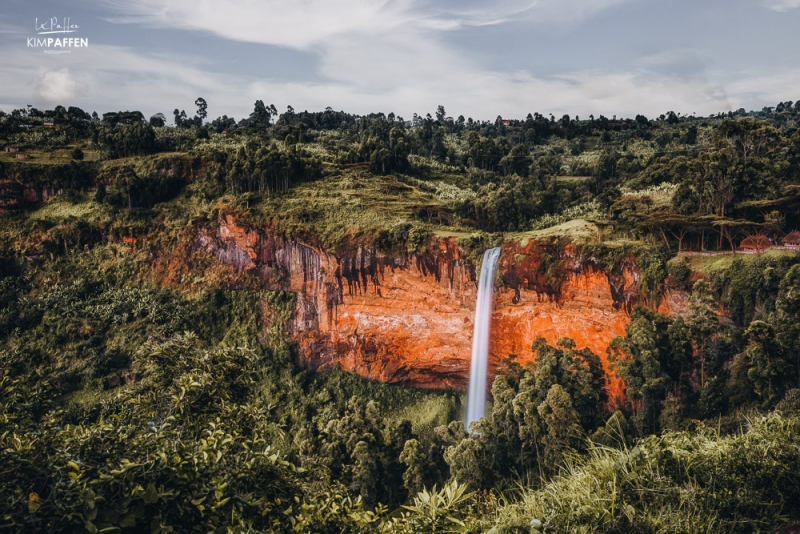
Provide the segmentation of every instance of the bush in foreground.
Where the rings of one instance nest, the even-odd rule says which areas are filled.
[[[755,532],[773,530],[800,516],[800,420],[775,413],[749,422],[747,431],[723,438],[713,429],[703,428],[693,432],[680,432],[648,437],[631,449],[593,448],[586,457],[574,459],[562,474],[542,489],[524,492],[520,501],[499,510],[495,532],[526,532],[539,525],[543,532]]]

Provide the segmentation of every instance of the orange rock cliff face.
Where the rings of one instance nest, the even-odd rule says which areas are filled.
[[[454,238],[432,239],[424,253],[383,254],[366,247],[355,247],[344,253],[332,254],[309,244],[279,238],[267,231],[241,226],[229,215],[214,228],[200,231],[190,253],[203,248],[221,261],[258,277],[269,289],[283,289],[296,293],[297,302],[291,330],[302,358],[311,369],[327,369],[339,363],[343,369],[372,379],[417,387],[465,390],[468,382],[476,295],[476,266],[464,257]],[[532,344],[538,336],[553,344],[562,337],[572,337],[579,349],[588,347],[606,362],[606,347],[615,336],[624,334],[631,308],[641,301],[637,286],[639,271],[632,259],[608,275],[582,259],[572,244],[555,251],[553,246],[530,241],[525,247],[517,243],[504,243],[499,262],[491,326],[490,369],[494,371],[509,354],[517,354],[519,363],[533,361]],[[620,394],[619,382],[610,375],[611,395]],[[672,301],[665,298],[660,307],[668,311]]]

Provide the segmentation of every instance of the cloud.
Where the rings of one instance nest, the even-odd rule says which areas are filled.
[[[146,24],[164,28],[205,31],[230,40],[282,46],[305,50],[334,36],[356,32],[360,34],[378,34],[411,22],[413,0],[295,0],[288,2],[281,0],[241,0],[226,2],[222,10],[217,0],[143,0],[137,3],[117,0],[108,1],[119,15],[110,17],[111,21]]]
[[[766,6],[775,11],[781,12],[785,12],[793,9],[800,8],[800,0],[766,0]]]
[[[19,37],[27,34],[22,29],[17,26],[12,25],[3,21],[0,21],[0,35],[7,37]]]
[[[762,105],[774,106],[779,102],[787,100],[795,100],[798,96],[798,87],[800,87],[800,67],[791,69],[781,69],[775,72],[765,71],[744,73],[728,86],[729,93],[736,96],[733,108],[746,107],[752,102],[758,102]]]
[[[201,58],[149,55],[124,47],[97,45],[54,60],[51,65],[31,71],[31,55],[23,51],[7,51],[0,66],[0,79],[15,80],[4,91],[4,102],[16,102],[13,107],[25,106],[34,95],[36,105],[74,105],[101,112],[122,109],[139,109],[147,115],[161,111],[169,116],[175,106],[193,113],[193,101],[198,95],[208,99],[210,116],[232,115],[239,119],[250,113],[255,99],[263,99],[283,110],[288,103],[299,109],[321,110],[328,106],[360,114],[378,111],[394,112],[409,119],[413,113],[431,113],[439,103],[445,105],[451,115],[463,114],[480,120],[497,117],[522,118],[529,112],[578,115],[584,117],[592,113],[610,116],[657,115],[670,109],[703,115],[736,108],[769,105],[792,98],[800,82],[800,69],[737,73],[736,81],[722,88],[706,76],[679,76],[670,67],[660,71],[652,65],[660,63],[658,58],[627,71],[590,70],[574,71],[543,79],[526,71],[502,72],[476,68],[468,61],[433,39],[422,41],[418,47],[392,47],[392,39],[382,40],[376,52],[386,54],[386,61],[363,66],[369,55],[345,38],[331,43],[324,62],[324,79],[316,82],[292,82],[259,78],[243,74],[218,75]],[[418,60],[430,44],[425,61]],[[679,52],[673,55],[680,58],[687,54]]]
[[[483,0],[459,0],[455,2],[437,2],[435,6],[421,7],[417,5],[417,16],[416,21],[420,27],[445,30],[451,30],[501,24],[506,22],[523,20],[530,23],[579,22],[595,14],[615,6],[625,3],[631,0],[496,0],[490,3]]]
[[[523,18],[535,22],[546,22],[583,19],[604,10],[631,0],[497,0],[490,2],[474,0],[449,1],[395,0],[268,0],[236,0],[226,2],[222,10],[216,0],[141,0],[137,2],[106,0],[116,14],[108,18],[114,22],[147,24],[155,27],[202,31],[235,41],[282,46],[303,50],[328,43],[330,39],[345,36],[360,36],[379,37],[393,31],[449,31],[462,28],[495,24]]]
[[[34,102],[38,105],[55,105],[74,100],[79,93],[86,91],[86,84],[80,82],[71,75],[68,68],[61,68],[63,69],[40,72],[34,91]]]
[[[296,48],[318,56],[318,83],[299,85],[271,80],[258,80],[251,84],[254,93],[267,94],[277,102],[290,86],[288,97],[296,107],[304,96],[301,106],[340,106],[358,113],[390,108],[407,115],[448,102],[466,103],[465,94],[484,103],[465,106],[490,113],[489,108],[499,104],[491,97],[504,87],[528,92],[531,76],[522,82],[515,76],[480,68],[473,60],[444,41],[446,33],[465,28],[497,24],[512,20],[529,20],[533,23],[583,19],[629,0],[496,0],[488,4],[478,0],[384,0],[379,2],[364,0],[301,0],[290,2],[279,0],[239,0],[226,3],[223,11],[209,0],[144,0],[134,3],[108,0],[117,14],[112,21],[208,32],[230,40]],[[538,94],[539,102],[547,100],[547,95]],[[365,110],[367,101],[373,108]]]
[[[365,46],[346,36],[331,40],[321,53],[320,81],[304,83],[261,78],[246,73],[219,75],[206,59],[188,56],[144,54],[126,47],[98,45],[54,58],[42,55],[42,63],[32,69],[31,55],[24,49],[7,51],[0,65],[0,79],[13,80],[4,92],[4,100],[21,107],[35,98],[36,105],[77,105],[88,110],[140,109],[147,115],[160,111],[168,114],[176,107],[192,112],[194,99],[200,95],[208,100],[210,117],[227,114],[239,119],[250,113],[255,99],[263,99],[282,110],[290,103],[297,109],[321,110],[328,106],[362,114],[378,111],[394,112],[410,119],[411,114],[432,112],[439,103],[445,105],[450,114],[490,120],[498,115],[522,118],[529,112],[580,115],[596,114],[633,116],[636,112],[654,116],[670,109],[703,115],[740,107],[770,105],[792,97],[800,81],[800,69],[737,74],[737,81],[722,88],[707,71],[698,67],[694,52],[681,49],[652,56],[631,70],[588,70],[564,72],[556,76],[538,77],[527,71],[505,72],[476,68],[468,58],[440,42],[434,35],[419,34],[417,39],[408,39],[408,34],[397,32]]]
[[[199,4],[183,0],[169,0],[156,6],[155,0],[144,0],[130,8],[118,6],[117,16],[127,21],[216,33],[228,39],[299,48],[315,57],[315,80],[299,82],[266,77],[255,71],[224,69],[198,54],[150,53],[127,47],[94,44],[67,56],[34,58],[23,49],[8,49],[0,63],[0,79],[13,81],[3,92],[5,101],[29,102],[32,96],[51,103],[78,105],[89,110],[139,109],[147,115],[160,111],[168,114],[176,107],[192,112],[194,99],[202,95],[209,103],[209,116],[232,115],[239,119],[249,114],[256,99],[275,104],[282,111],[289,103],[297,109],[319,110],[329,106],[355,113],[393,112],[408,118],[414,113],[430,113],[441,103],[450,114],[483,119],[523,117],[529,112],[589,115],[657,115],[670,109],[699,115],[741,107],[769,105],[791,97],[799,79],[797,71],[738,73],[736,84],[724,84],[722,74],[713,72],[700,52],[686,48],[667,50],[644,58],[627,67],[585,70],[563,69],[558,75],[544,76],[525,70],[509,71],[476,65],[476,59],[446,39],[450,32],[518,17],[552,20],[569,12],[575,21],[620,4],[624,0],[547,0],[529,1],[501,0],[488,8],[474,0],[441,0],[435,9],[419,0],[371,2],[335,0],[301,0],[302,7],[329,17],[310,17],[293,3],[247,0],[226,4],[224,16],[204,0]],[[330,4],[342,12],[330,17]]]
[[[208,71],[208,64],[197,58],[174,55],[170,57],[142,54],[125,47],[105,45],[93,45],[64,55],[52,56],[41,54],[32,55],[27,49],[8,47],[0,64],[0,79],[12,81],[4,89],[4,102],[17,102],[11,107],[19,107],[31,102],[37,106],[76,105],[89,110],[103,111],[138,108],[146,112],[168,112],[175,107],[190,108],[197,96],[214,94],[216,107],[223,114],[221,103],[241,101],[241,86],[227,84],[224,78]],[[241,77],[237,82],[246,86],[250,80]],[[213,104],[208,111],[214,114]]]

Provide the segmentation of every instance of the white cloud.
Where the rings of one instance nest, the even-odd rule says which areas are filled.
[[[88,110],[140,109],[147,115],[160,111],[169,115],[175,106],[192,113],[194,99],[201,95],[208,100],[210,117],[226,114],[241,118],[249,113],[256,98],[272,103],[282,110],[290,103],[297,109],[321,110],[328,106],[356,113],[391,111],[408,118],[414,113],[432,112],[438,104],[444,104],[449,112],[490,120],[498,115],[521,118],[529,112],[580,115],[596,114],[633,116],[636,112],[654,116],[670,109],[682,112],[704,114],[751,105],[773,105],[777,101],[796,98],[796,87],[800,86],[800,69],[777,72],[742,73],[725,90],[704,76],[686,77],[654,69],[650,63],[659,64],[658,58],[631,71],[575,71],[543,79],[525,71],[505,73],[479,68],[432,37],[422,35],[403,47],[404,34],[376,41],[368,49],[347,38],[333,39],[322,55],[324,81],[298,83],[264,79],[243,75],[216,75],[201,58],[145,55],[124,47],[97,45],[49,60],[31,71],[31,55],[23,49],[6,53],[0,66],[0,79],[15,80],[4,92],[4,100],[21,107],[36,97],[35,105],[77,105]],[[375,61],[371,53],[384,57],[384,61]]]
[[[489,4],[476,0],[442,0],[435,2],[416,0],[303,0],[292,2],[277,0],[242,0],[227,2],[224,10],[216,9],[217,4],[207,0],[145,0],[135,3],[109,0],[119,14],[118,21],[142,23],[165,27],[206,31],[228,39],[308,50],[319,57],[318,75],[325,81],[315,84],[283,84],[270,80],[260,80],[253,85],[277,101],[285,87],[293,87],[289,97],[295,106],[310,107],[332,105],[359,112],[391,108],[405,115],[434,107],[439,103],[466,103],[464,96],[480,100],[464,107],[490,113],[500,105],[493,96],[505,86],[529,93],[529,81],[522,83],[514,76],[482,69],[442,40],[443,33],[461,28],[502,23],[511,19],[544,22],[582,19],[629,0],[497,0]],[[539,94],[539,103],[548,96]],[[373,109],[364,109],[368,101]],[[300,95],[307,97],[300,105]]]
[[[360,34],[377,34],[410,22],[412,0],[293,0],[289,2],[282,0],[239,0],[225,3],[223,9],[217,0],[143,0],[137,3],[117,0],[108,1],[121,14],[111,21],[143,23],[160,27],[204,31],[232,40],[289,47],[299,49],[307,49],[313,45],[321,43],[334,36],[356,32]]]
[[[209,31],[230,39],[299,48],[317,56],[317,81],[303,83],[260,77],[256,73],[220,74],[201,56],[155,55],[120,46],[96,45],[54,59],[40,54],[37,59],[23,49],[6,51],[0,64],[0,79],[13,81],[4,92],[4,100],[27,104],[33,95],[52,103],[75,104],[90,110],[140,109],[147,114],[181,108],[191,113],[196,96],[207,98],[211,118],[225,113],[239,119],[250,113],[256,98],[276,105],[281,111],[290,103],[297,109],[319,110],[329,106],[355,113],[394,112],[410,119],[411,114],[432,112],[438,104],[444,104],[449,113],[483,119],[524,116],[529,112],[563,114],[656,115],[672,109],[680,112],[706,114],[742,106],[763,105],[791,98],[800,78],[800,71],[755,74],[741,73],[734,84],[727,85],[719,73],[711,72],[699,53],[690,49],[667,50],[643,59],[628,69],[565,71],[555,76],[543,77],[527,71],[504,72],[476,65],[476,60],[443,39],[449,30],[521,17],[555,20],[566,12],[579,19],[620,4],[623,0],[502,0],[490,10],[474,0],[461,0],[453,7],[442,0],[435,9],[417,0],[371,2],[336,0],[302,0],[302,10],[293,3],[247,0],[226,4],[225,10],[210,10],[208,0],[198,4],[183,0],[169,0],[156,6],[155,0],[144,0],[132,8],[119,7],[126,19],[185,29]]]
[[[783,12],[798,8],[800,8],[800,0],[766,0],[766,5],[771,9],[779,12]]]
[[[70,73],[68,68],[40,72],[34,91],[34,102],[38,105],[56,105],[74,100],[79,93],[86,91],[86,84],[75,79]]]
[[[299,109],[321,110],[328,106],[356,113],[391,111],[408,118],[414,113],[432,112],[438,104],[444,104],[450,113],[491,120],[498,115],[521,118],[529,112],[580,115],[598,114],[628,116],[641,113],[651,116],[673,109],[680,112],[706,114],[741,107],[772,105],[779,101],[797,98],[796,87],[800,86],[800,69],[741,74],[723,91],[718,84],[700,77],[690,78],[655,71],[645,66],[629,71],[575,71],[544,79],[523,71],[509,73],[478,69],[434,40],[423,41],[420,47],[392,48],[392,40],[380,41],[388,60],[363,68],[368,56],[346,39],[332,44],[324,63],[327,81],[294,83],[239,75],[218,76],[198,59],[143,55],[126,48],[99,45],[76,52],[31,72],[31,54],[9,51],[0,64],[0,79],[15,80],[4,92],[4,100],[18,107],[30,103],[33,95],[41,99],[32,103],[76,105],[88,110],[140,109],[147,115],[160,111],[169,115],[175,106],[192,113],[194,99],[201,95],[208,100],[210,117],[228,113],[240,119],[251,111],[254,100],[262,98],[283,110],[288,103]],[[428,62],[416,60],[427,45],[434,45],[427,53]]]
[[[764,71],[747,73],[739,77],[727,87],[730,95],[736,95],[736,99],[733,108],[747,107],[748,103],[756,101],[764,105],[773,106],[780,102],[787,100],[797,100],[800,94],[800,68],[782,69],[777,72]]]
[[[241,99],[240,87],[228,85],[225,80],[204,68],[198,59],[177,56],[169,57],[143,55],[124,47],[94,44],[87,48],[75,50],[70,54],[58,55],[33,54],[24,48],[8,47],[0,63],[0,79],[12,81],[4,87],[3,99],[7,102],[17,102],[9,107],[19,107],[31,103],[37,106],[74,105],[101,112],[112,110],[137,108],[147,112],[169,112],[175,107],[191,107],[195,98],[202,94],[216,94],[218,98],[215,103],[219,106],[223,102],[235,102]]]
[[[256,0],[226,1],[222,10],[217,0],[142,0],[135,2],[120,0],[105,0],[119,14],[109,19],[116,22],[143,23],[158,27],[205,31],[230,40],[282,46],[307,50],[316,45],[325,44],[332,38],[355,35],[377,37],[393,31],[424,30],[438,31],[493,24],[523,18],[535,22],[581,20],[609,8],[632,0],[497,0],[490,2],[475,0],[446,1],[400,0]]]

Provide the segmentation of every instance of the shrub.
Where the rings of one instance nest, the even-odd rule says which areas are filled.
[[[795,475],[800,471],[800,420],[772,414],[750,421],[748,431],[722,438],[714,429],[702,428],[693,432],[678,432],[649,437],[639,442],[636,447],[620,450],[602,447],[593,448],[585,458],[575,458],[562,476],[556,478],[544,488],[524,493],[520,502],[499,510],[499,525],[516,525],[535,519],[540,520],[547,532],[739,532],[772,531],[800,513],[800,488]]]
[[[463,506],[471,496],[467,491],[467,486],[454,481],[437,490],[436,485],[430,490],[423,490],[414,499],[413,505],[403,507],[409,511],[385,525],[387,532],[427,533],[454,532],[466,530],[465,516]]]
[[[677,256],[667,261],[667,270],[670,276],[672,276],[675,283],[675,287],[679,289],[686,289],[688,285],[692,270],[688,259],[684,256]]]

